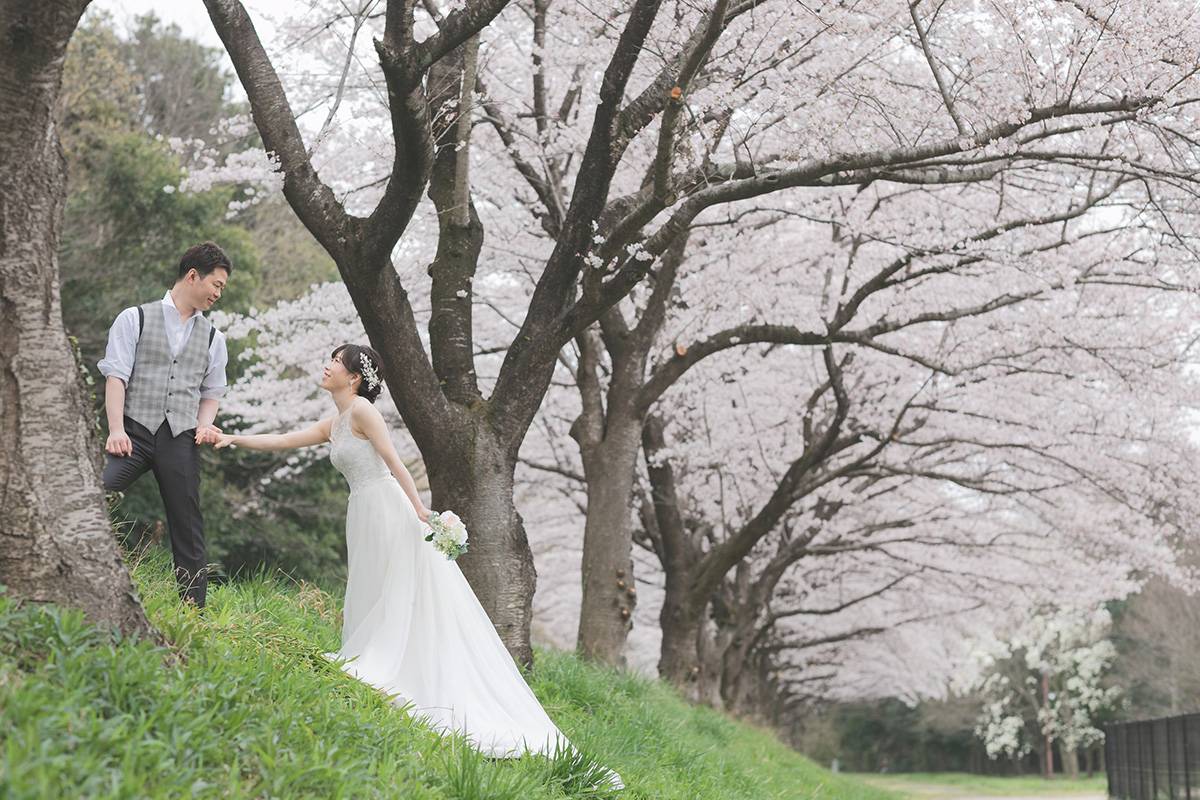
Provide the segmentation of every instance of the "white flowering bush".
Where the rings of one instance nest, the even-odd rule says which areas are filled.
[[[1115,657],[1117,649],[1107,638],[1112,618],[1103,607],[1085,610],[1055,608],[1048,608],[1028,618],[1006,641],[995,644],[991,651],[976,654],[981,673],[975,688],[984,700],[975,731],[990,758],[1021,758],[1036,748],[1043,749],[1046,736],[1062,750],[1069,772],[1073,766],[1069,755],[1102,742],[1104,735],[1094,722],[1099,714],[1113,707],[1119,701],[1120,688],[1106,684],[1105,676]]]

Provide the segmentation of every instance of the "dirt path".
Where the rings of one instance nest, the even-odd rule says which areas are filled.
[[[983,794],[976,788],[933,783],[923,783],[879,775],[861,776],[871,785],[906,795],[916,800],[1107,800],[1106,791],[1065,791],[1057,793],[1043,793],[1020,795]]]
[[[952,787],[937,787],[948,791],[937,793],[936,797],[940,800],[1079,800],[1107,800],[1106,793],[1074,793],[1057,795],[1005,796],[985,796],[962,794],[955,793]]]

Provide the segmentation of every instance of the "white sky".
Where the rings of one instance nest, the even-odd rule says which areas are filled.
[[[212,27],[202,0],[94,0],[88,8],[94,11],[104,10],[111,13],[119,27],[126,26],[136,17],[152,11],[165,22],[177,24],[186,36],[213,47],[220,47],[221,43]],[[264,41],[268,39],[272,31],[269,21],[269,17],[283,14],[306,4],[301,0],[242,0]]]

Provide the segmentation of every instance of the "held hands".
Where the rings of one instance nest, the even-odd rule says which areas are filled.
[[[235,437],[234,435],[220,433],[214,440],[214,450],[218,450],[233,445]]]
[[[221,429],[214,425],[210,424],[208,425],[200,426],[196,429],[195,440],[196,444],[216,444],[223,435]]]
[[[124,430],[110,432],[105,445],[105,451],[110,454],[116,456],[128,456],[132,454],[132,443],[130,438]]]

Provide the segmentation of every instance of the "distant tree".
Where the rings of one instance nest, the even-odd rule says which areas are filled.
[[[165,25],[154,13],[135,18],[135,27],[121,43],[121,50],[126,62],[133,67],[137,82],[135,88],[138,99],[136,122],[140,128],[163,137],[209,138],[215,135],[218,119],[231,113],[226,97],[234,76],[222,66],[222,51],[186,37],[176,24]]]
[[[1134,719],[1200,712],[1200,661],[1195,657],[1200,650],[1200,596],[1160,579],[1151,579],[1139,592],[1114,605],[1114,628],[1112,638],[1117,650],[1113,668],[1114,680],[1126,689],[1123,716]]]
[[[1079,778],[1079,752],[1103,741],[1104,735],[1098,724],[1103,714],[1111,714],[1121,690],[1107,679],[1116,651],[1108,636],[1112,619],[1103,608],[1089,613],[1060,608],[1046,609],[1032,618],[992,653],[981,653],[981,674],[976,688],[983,701],[983,709],[976,731],[992,759],[1002,755],[1019,758],[1031,751],[1041,754],[1044,774],[1049,774],[1047,763],[1054,755],[1046,746],[1047,741],[1057,745],[1065,774],[1073,778]]]
[[[1181,575],[1171,543],[1188,535],[1186,521],[1200,503],[1200,464],[1184,432],[1193,392],[1191,323],[1196,309],[1185,271],[1194,225],[1180,217],[1179,238],[1156,233],[1151,201],[1137,182],[1089,183],[1038,167],[1039,181],[1009,179],[960,187],[852,187],[769,207],[737,206],[734,221],[695,229],[682,251],[665,253],[652,288],[635,292],[576,343],[573,400],[553,389],[542,409],[546,443],[531,436],[523,455],[537,471],[529,480],[573,490],[592,527],[613,528],[636,507],[635,539],[662,564],[641,577],[663,585],[660,673],[707,700],[747,710],[776,702],[757,682],[810,658],[814,643],[822,642],[822,663],[839,662],[830,649],[910,620],[981,604],[1006,607],[1018,585],[1077,601],[1080,574],[1114,574],[1113,592],[1127,592],[1129,572]],[[629,430],[640,432],[645,456],[596,457],[601,441],[614,445]],[[625,593],[618,608],[633,609],[634,583],[607,572],[603,577]],[[579,454],[549,443],[569,430],[579,443]]]

